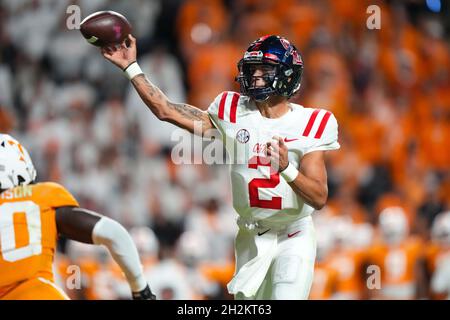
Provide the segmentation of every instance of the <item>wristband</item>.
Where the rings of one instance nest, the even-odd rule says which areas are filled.
[[[293,165],[289,162],[288,166],[281,172],[280,171],[280,175],[288,182],[291,182],[295,180],[299,173],[299,172],[295,167],[294,165]]]
[[[123,70],[125,74],[126,77],[130,80],[131,80],[136,76],[143,73],[143,72],[137,62],[138,61],[134,61]]]

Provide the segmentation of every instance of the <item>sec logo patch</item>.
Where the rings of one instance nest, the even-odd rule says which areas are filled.
[[[250,138],[250,136],[249,132],[245,129],[241,129],[237,132],[236,136],[236,140],[241,143],[244,144],[248,142]]]

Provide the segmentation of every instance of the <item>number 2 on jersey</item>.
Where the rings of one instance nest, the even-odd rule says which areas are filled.
[[[0,244],[2,257],[4,261],[12,262],[27,258],[42,253],[42,238],[40,210],[38,205],[31,201],[23,201],[19,202],[5,203],[0,206]],[[28,245],[17,248],[16,241],[16,232],[27,232],[28,238]],[[26,218],[26,231],[18,229],[21,226],[15,226],[15,219],[20,214],[24,214]]]
[[[280,210],[282,206],[282,197],[273,197],[269,200],[260,199],[258,189],[261,188],[275,188],[279,184],[280,180],[280,176],[278,172],[270,173],[270,178],[255,178],[250,181],[248,186],[249,194],[250,206],[255,207]],[[248,167],[251,169],[256,169],[260,166],[266,166],[270,167],[270,162],[269,158],[260,156],[253,156],[249,161]]]

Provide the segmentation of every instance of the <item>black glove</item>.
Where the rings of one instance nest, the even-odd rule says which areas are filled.
[[[132,299],[135,300],[156,300],[156,296],[152,293],[150,288],[148,284],[142,291],[136,292],[132,292]]]

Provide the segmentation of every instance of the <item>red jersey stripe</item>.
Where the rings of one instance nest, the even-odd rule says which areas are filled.
[[[219,119],[224,120],[224,114],[226,98],[228,94],[228,92],[224,92],[222,95],[219,106],[218,115]]]
[[[328,111],[324,116],[319,126],[318,130],[313,138],[320,139],[323,133],[327,123],[331,115],[331,112]]]
[[[236,123],[236,118],[238,101],[241,94],[235,93],[234,92],[231,104],[230,113],[230,122],[235,123]]]
[[[308,136],[312,128],[316,118],[320,110],[318,109],[317,108],[312,114],[302,135],[304,136]]]

